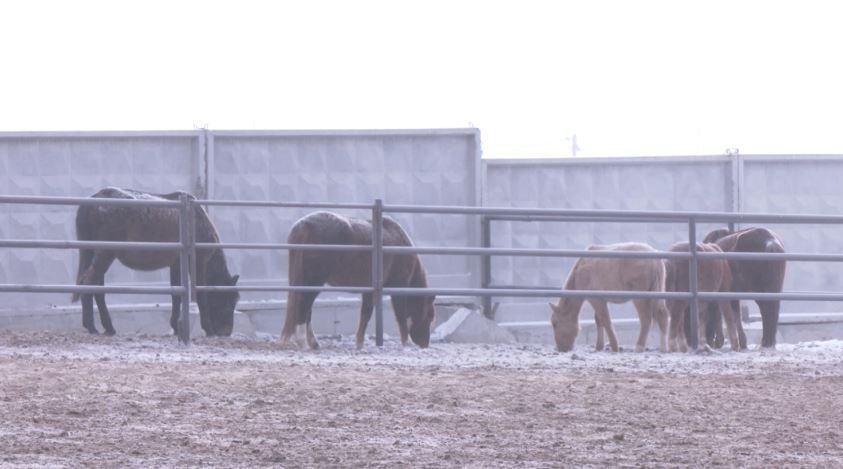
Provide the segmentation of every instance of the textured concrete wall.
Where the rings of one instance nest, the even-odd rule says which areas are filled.
[[[108,185],[153,191],[196,190],[200,175],[200,132],[147,133],[143,132],[113,133],[30,133],[0,134],[0,193],[12,195],[88,196]],[[0,283],[68,284],[75,281],[78,254],[76,250],[12,249],[0,248]],[[75,238],[75,206],[0,205],[0,238],[70,240]],[[2,301],[0,309],[39,306],[68,303],[70,294],[0,294]],[[132,272],[118,264],[109,271],[106,281],[110,283],[147,283],[165,280],[162,272]],[[141,297],[122,297],[122,301],[135,301]]]
[[[843,214],[843,197],[838,182],[843,176],[843,157],[798,155],[794,156],[770,156],[526,160],[485,160],[484,201],[485,205],[588,209],[722,211],[741,211],[750,213]],[[625,223],[551,223],[495,222],[493,226],[493,246],[583,249],[588,244],[627,241],[641,241],[665,250],[674,242],[687,240],[687,224]],[[492,263],[492,283],[559,287],[566,277],[575,259],[497,258]],[[779,224],[767,226],[779,234],[788,252],[843,253],[843,226],[800,226]],[[843,291],[843,267],[838,263],[790,262],[784,289],[792,291]],[[531,300],[518,300],[510,303],[533,303],[521,306],[510,304],[501,307],[499,317],[509,320],[547,318],[547,305]],[[831,302],[782,302],[782,311],[793,313],[840,311],[839,304]],[[621,317],[633,315],[632,307],[626,305],[613,308]],[[717,225],[700,224],[697,234],[700,238]],[[754,303],[745,302],[754,311]]]
[[[741,157],[742,175],[741,207],[744,212],[839,215],[843,214],[843,193],[840,182],[843,177],[843,159],[839,156],[805,156]],[[840,254],[843,250],[843,227],[836,225],[778,225],[769,225],[782,239],[788,252]],[[838,292],[843,291],[843,264],[827,262],[789,262],[785,279],[785,289],[795,291],[821,291]],[[782,310],[794,312],[823,312],[843,310],[838,302],[785,302]]]
[[[731,171],[728,158],[635,158],[532,160],[485,160],[484,203],[489,206],[619,210],[710,211],[729,211],[731,204]],[[570,249],[583,249],[590,244],[606,244],[627,241],[645,242],[658,249],[666,249],[676,242],[687,239],[687,225],[654,223],[538,222],[494,221],[492,225],[492,244],[497,247]],[[494,258],[492,265],[492,281],[496,284],[560,287],[575,259],[515,257]],[[701,226],[702,233],[713,226]]]
[[[387,204],[477,205],[477,178],[479,163],[479,135],[473,130],[430,132],[349,132],[335,133],[309,132],[216,132],[211,135],[209,197],[217,199],[345,203],[371,203],[379,197]],[[284,243],[292,223],[313,209],[212,207],[212,215],[224,240],[255,243]],[[476,244],[476,221],[467,217],[427,215],[388,214],[398,220],[418,245],[466,246]],[[228,255],[234,270],[253,283],[287,283],[287,252],[231,250]],[[432,285],[467,286],[479,283],[474,278],[476,260],[458,257],[425,256],[423,260]],[[339,211],[348,215],[371,218],[371,211]]]
[[[87,196],[108,185],[160,192],[188,190],[202,197],[225,199],[371,203],[378,196],[388,203],[478,205],[479,134],[475,129],[407,131],[222,132],[195,131],[185,132],[0,133],[0,194],[27,195]],[[78,254],[75,250],[0,249],[0,283],[73,284]],[[285,242],[290,225],[308,210],[217,208],[211,212],[225,242]],[[39,239],[75,239],[75,206],[0,205],[0,238]],[[477,224],[462,217],[412,216],[396,215],[418,244],[475,245]],[[228,251],[235,272],[250,284],[286,284],[286,252]],[[476,269],[469,259],[432,257],[424,259],[435,284],[470,284]],[[0,309],[41,308],[51,304],[67,304],[69,294],[0,294]],[[166,272],[132,272],[115,262],[106,279],[107,283],[168,283]],[[166,296],[113,295],[111,303],[170,301]],[[252,294],[249,298],[265,298],[267,294]]]

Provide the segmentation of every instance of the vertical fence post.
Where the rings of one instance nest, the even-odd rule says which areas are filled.
[[[194,246],[192,242],[192,237],[190,233],[190,215],[192,207],[191,200],[187,194],[181,193],[179,199],[181,203],[179,218],[180,241],[181,245],[180,254],[180,284],[182,288],[180,317],[178,323],[178,330],[179,340],[187,346],[190,342],[190,319],[189,315],[191,296],[191,286],[192,278],[190,274],[190,254]]]
[[[696,351],[700,346],[705,344],[698,344],[698,333],[700,325],[698,320],[699,316],[698,305],[698,259],[696,245],[696,219],[693,217],[689,217],[689,251],[690,255],[689,264],[689,289],[692,296],[690,303],[689,332],[688,343],[690,349]]]
[[[481,266],[481,289],[488,289],[491,283],[491,257],[483,254]],[[486,248],[491,248],[491,220],[486,216],[481,217],[481,247]],[[494,313],[492,309],[492,297],[488,296],[483,296],[482,301],[483,314],[489,319],[494,320]]]
[[[382,235],[383,209],[383,203],[382,199],[376,199],[373,206],[372,221],[372,283],[373,291],[372,296],[374,307],[376,331],[376,346],[383,346],[383,255],[382,246],[383,242]]]
[[[197,294],[195,289],[197,285],[197,259],[196,236],[196,210],[198,206],[195,201],[188,197],[188,206],[189,206],[187,214],[188,226],[188,239],[189,269],[191,292],[191,299],[196,302]]]

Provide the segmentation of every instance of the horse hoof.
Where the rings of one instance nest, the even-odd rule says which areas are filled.
[[[87,328],[87,330],[90,334],[95,335],[99,335],[99,331],[95,328]]]
[[[636,353],[641,353],[645,351],[645,347],[644,346],[636,345],[634,350],[635,350]]]
[[[103,333],[107,336],[112,336],[116,335],[116,330],[112,329],[108,330],[107,330]]]

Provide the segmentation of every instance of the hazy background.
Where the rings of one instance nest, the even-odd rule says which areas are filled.
[[[739,148],[741,153],[843,153],[843,84],[841,15],[835,2],[715,1],[631,1],[505,2],[428,0],[416,2],[384,1],[230,2],[176,1],[21,1],[0,3],[0,130],[57,130],[230,129],[385,128],[480,127],[485,157],[571,156],[574,133],[582,156],[694,154],[723,154],[727,148]]]

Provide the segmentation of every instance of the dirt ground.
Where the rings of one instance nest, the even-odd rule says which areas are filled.
[[[434,344],[430,349],[404,348],[391,341],[381,350],[370,343],[358,353],[349,339],[323,338],[318,352],[282,350],[272,338],[198,339],[189,349],[178,345],[173,337],[136,336],[98,337],[80,333],[0,333],[0,467],[694,467],[843,467],[843,391],[843,341],[779,346],[779,351],[691,355],[623,352],[615,354],[582,349],[563,355],[543,346]]]

